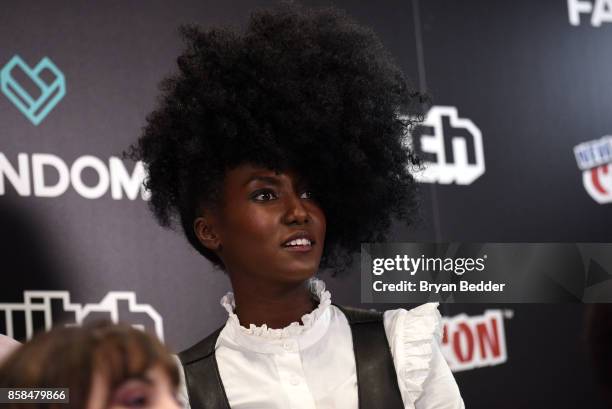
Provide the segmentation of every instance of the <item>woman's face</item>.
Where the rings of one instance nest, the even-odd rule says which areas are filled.
[[[292,171],[277,172],[261,167],[245,164],[227,172],[223,186],[222,203],[217,211],[212,211],[195,223],[197,233],[204,245],[217,251],[232,279],[243,277],[271,282],[299,282],[311,277],[318,268],[323,249],[326,227],[325,215],[316,201],[316,197],[300,177]]]
[[[128,379],[120,385],[114,390],[109,390],[109,384],[101,373],[95,373],[87,407],[87,409],[177,409],[181,408],[176,399],[176,392],[173,387],[168,376],[161,367],[155,367],[150,370],[141,378],[136,378]]]

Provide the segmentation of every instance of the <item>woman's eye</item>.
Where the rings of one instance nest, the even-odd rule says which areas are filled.
[[[259,201],[263,202],[273,200],[277,198],[275,192],[270,190],[265,190],[267,191],[261,191],[255,192],[255,193],[252,197],[255,201]]]
[[[305,191],[301,193],[300,198],[305,199],[311,199],[313,198],[313,194],[312,191]]]

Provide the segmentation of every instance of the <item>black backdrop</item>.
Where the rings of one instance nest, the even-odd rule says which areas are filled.
[[[253,8],[274,4],[270,1],[173,1],[37,2],[6,0],[0,15],[0,67],[7,67],[16,55],[26,66],[3,70],[0,100],[0,252],[3,283],[0,289],[0,331],[24,340],[33,332],[65,320],[81,321],[102,316],[125,320],[156,330],[174,350],[184,349],[224,322],[224,312],[217,301],[229,288],[228,280],[193,252],[180,235],[156,226],[137,190],[129,197],[119,185],[135,169],[134,164],[115,159],[138,135],[146,114],[153,108],[159,79],[173,71],[181,45],[175,28],[191,21],[205,26],[243,23]],[[431,115],[426,126],[447,122],[436,135],[452,147],[450,138],[459,137],[457,148],[444,154],[413,141],[437,162],[430,165],[441,173],[422,184],[424,221],[410,229],[395,225],[390,241],[563,242],[612,242],[612,172],[605,174],[605,163],[593,170],[579,171],[573,151],[574,146],[612,134],[612,52],[612,23],[592,24],[593,13],[605,19],[607,10],[597,1],[478,1],[406,0],[402,1],[305,1],[307,5],[336,5],[375,30],[417,87],[432,94],[435,107],[457,112],[457,118]],[[477,322],[489,309],[500,314],[505,357],[501,361],[482,361],[455,373],[468,408],[549,407],[553,408],[602,407],[589,362],[584,335],[584,307],[577,304],[537,305],[448,305],[439,307],[448,321]],[[45,109],[59,90],[46,97],[43,88],[63,83],[49,66],[36,74],[34,68],[45,56],[64,76],[65,93],[45,117],[19,111],[15,83]],[[358,274],[333,277],[322,274],[336,302],[359,305]],[[597,202],[588,192],[592,173],[596,172],[605,191]],[[480,175],[465,183],[467,169],[480,169]],[[570,18],[573,5],[588,11],[578,13],[578,23]],[[482,160],[474,159],[477,141],[482,145]],[[453,349],[448,342],[444,351],[452,362]]]

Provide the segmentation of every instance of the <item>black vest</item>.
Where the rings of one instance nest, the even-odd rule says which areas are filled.
[[[347,318],[351,329],[357,374],[359,409],[400,409],[404,407],[397,382],[397,377],[385,332],[383,322],[382,313],[346,307],[337,306]],[[209,336],[195,345],[179,354],[184,370],[191,409],[231,409],[221,379],[215,356],[215,347],[216,341],[223,326]]]

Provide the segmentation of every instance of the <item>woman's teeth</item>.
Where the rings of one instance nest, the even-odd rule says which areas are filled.
[[[302,238],[303,239],[295,239],[285,244],[285,246],[310,246],[311,244],[310,240]]]

